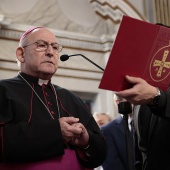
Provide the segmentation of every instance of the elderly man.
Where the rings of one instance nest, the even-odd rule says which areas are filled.
[[[71,92],[65,89],[51,83],[51,79],[58,67],[59,53],[62,49],[61,45],[57,43],[55,35],[49,30],[43,27],[36,27],[26,31],[20,39],[19,46],[16,51],[17,58],[20,65],[20,71],[15,78],[0,81],[0,163],[0,169],[3,170],[11,169],[34,170],[45,170],[49,169],[64,170],[82,170],[86,168],[93,168],[99,166],[104,160],[106,156],[106,144],[95,121],[82,101],[75,95]]]

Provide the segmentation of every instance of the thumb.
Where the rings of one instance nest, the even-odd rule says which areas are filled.
[[[126,79],[129,83],[136,84],[140,83],[142,80],[143,79],[135,77],[129,76],[127,74]]]

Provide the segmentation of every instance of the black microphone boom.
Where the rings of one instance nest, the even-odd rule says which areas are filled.
[[[83,55],[81,54],[77,54],[69,55],[65,54],[61,56],[60,59],[61,61],[65,61],[69,59],[69,57],[76,56],[81,56],[87,60],[94,65],[103,71],[105,70],[98,65]]]

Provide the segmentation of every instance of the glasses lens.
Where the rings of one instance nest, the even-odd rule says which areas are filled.
[[[62,49],[62,46],[57,43],[47,44],[49,43],[42,40],[40,40],[36,42],[37,46],[36,51],[43,51],[47,50],[49,45],[51,45],[53,49],[53,50],[55,53],[59,53]]]
[[[45,51],[48,47],[47,43],[43,41],[37,41],[37,49],[35,50],[40,51]]]
[[[56,43],[52,44],[52,47],[55,52],[60,52],[62,50],[62,46]]]

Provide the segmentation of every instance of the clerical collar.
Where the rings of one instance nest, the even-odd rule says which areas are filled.
[[[42,86],[42,84],[46,84],[46,85],[51,83],[51,80],[46,80],[40,79],[36,77],[31,76],[22,72],[18,73],[23,77],[25,77],[23,78],[30,82],[37,84],[40,84],[38,85]]]
[[[47,85],[49,81],[50,80],[46,80],[40,79],[39,78],[38,83],[41,87],[43,84]]]

